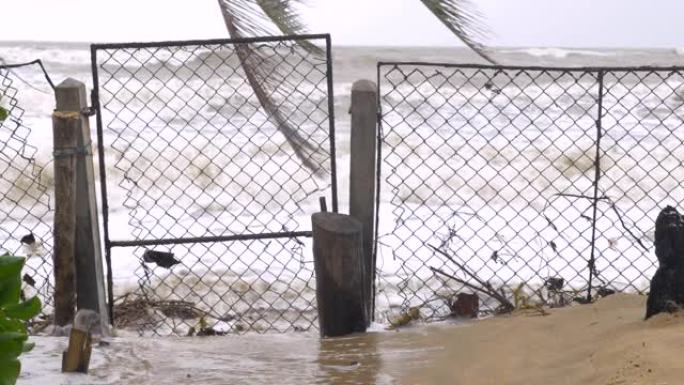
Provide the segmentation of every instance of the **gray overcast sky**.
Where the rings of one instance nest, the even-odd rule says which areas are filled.
[[[684,0],[473,0],[492,33],[487,43],[493,46],[631,47],[684,47]],[[126,41],[165,40],[226,37],[216,0],[0,0],[0,10],[4,14],[0,26],[0,40],[103,41]],[[312,32],[332,32],[334,45],[430,45],[453,46],[461,44],[425,10],[418,0],[308,0],[310,6],[302,13]]]

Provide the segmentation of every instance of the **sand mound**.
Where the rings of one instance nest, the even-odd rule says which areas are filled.
[[[470,327],[440,329],[433,336],[446,343],[445,354],[437,364],[437,368],[430,368],[430,375],[416,373],[417,377],[408,379],[406,383],[427,383],[467,385],[540,385],[581,384],[585,385],[652,384],[684,384],[684,314],[660,314],[644,322],[646,296],[618,294],[600,300],[595,304],[552,310],[549,316],[528,313],[495,318],[479,322]]]

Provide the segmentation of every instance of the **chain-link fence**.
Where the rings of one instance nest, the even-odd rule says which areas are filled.
[[[43,304],[43,320],[52,313],[53,291],[52,258],[53,182],[51,126],[43,127],[54,106],[53,84],[39,61],[20,64],[7,64],[0,60],[0,254],[7,252],[28,258],[23,273],[22,295],[28,298],[37,295]],[[42,130],[48,130],[47,135]]]
[[[330,40],[328,34],[310,36],[158,43],[93,45],[92,50],[103,204],[105,245],[115,326],[136,326],[142,333],[177,334],[304,330],[316,325],[310,235],[310,214],[318,210],[318,197],[325,196],[337,209]]]
[[[505,67],[416,63],[381,63],[378,68],[381,105],[380,201],[377,256],[379,306],[422,306],[425,318],[437,318],[449,315],[455,294],[465,289],[460,281],[503,294],[511,300],[529,298],[534,302],[560,304],[613,290],[644,292],[656,267],[653,244],[654,221],[659,211],[668,204],[678,206],[684,198],[684,124],[684,71],[680,68],[572,69]],[[481,299],[490,311],[497,303],[485,294]]]

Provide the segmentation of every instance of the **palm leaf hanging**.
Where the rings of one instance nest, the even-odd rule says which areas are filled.
[[[488,62],[496,64],[493,58],[487,53],[485,47],[478,41],[486,35],[486,30],[482,27],[481,16],[474,8],[468,0],[420,0],[443,24],[467,46]]]
[[[307,140],[298,131],[288,120],[281,109],[271,96],[278,91],[277,86],[288,83],[284,75],[277,71],[277,63],[271,63],[271,59],[250,44],[235,44],[235,50],[248,82],[265,112],[285,138],[302,164],[319,176],[324,175],[326,171],[323,166],[324,160],[327,156],[325,150]],[[274,35],[280,33],[290,35],[301,34],[305,32],[304,27],[299,20],[293,6],[298,1],[288,0],[218,0],[226,26],[231,37],[237,39],[246,37]],[[311,53],[320,54],[321,50],[309,42],[298,40],[298,44],[304,49]]]
[[[318,175],[323,175],[325,171],[321,165],[326,154],[324,150],[306,140],[289,122],[271,96],[276,90],[276,84],[288,83],[286,78],[276,70],[265,64],[270,60],[249,44],[236,44],[235,49],[248,81],[260,104],[285,138],[302,164]],[[225,24],[231,37],[236,39],[246,37],[276,35],[276,34],[295,35],[305,33],[306,29],[294,7],[305,0],[218,0]],[[445,26],[470,48],[488,62],[496,64],[479,40],[487,34],[481,26],[480,17],[468,0],[420,0]],[[297,44],[310,53],[321,54],[321,49],[307,41],[299,40]]]

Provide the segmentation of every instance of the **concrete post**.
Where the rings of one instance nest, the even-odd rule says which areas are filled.
[[[375,262],[373,258],[375,203],[376,164],[377,122],[377,109],[378,101],[376,84],[368,80],[359,80],[352,85],[351,105],[350,177],[350,215],[360,221],[363,227],[363,250],[366,273],[371,276],[363,282],[369,286],[363,289],[368,297],[366,301],[368,317],[368,323],[372,320],[375,274]]]
[[[93,310],[99,314],[101,330],[95,330],[104,333],[108,331],[109,325],[104,275],[103,271],[97,208],[90,127],[88,118],[81,113],[88,107],[85,84],[73,79],[67,79],[56,87],[56,114],[69,115],[74,122],[73,128],[76,139],[75,147],[71,149],[65,148],[61,150],[61,154],[56,150],[56,160],[58,155],[66,157],[70,156],[75,159],[75,213],[75,232],[74,236],[75,242],[74,256],[76,281],[76,305],[78,310],[85,309]]]

